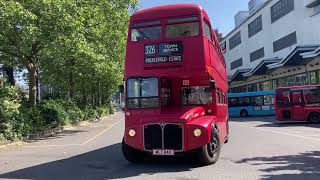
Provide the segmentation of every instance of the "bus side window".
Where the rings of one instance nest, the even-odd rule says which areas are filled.
[[[229,107],[237,107],[238,105],[238,98],[230,98],[229,101]]]
[[[250,100],[250,104],[254,106],[262,106],[263,104],[263,103],[264,100],[262,96],[259,96],[255,97],[251,97]]]
[[[212,37],[210,25],[205,21],[203,23],[204,35],[211,41],[212,41]]]
[[[302,91],[293,91],[292,94],[292,105],[299,105],[303,104],[302,97]]]
[[[265,95],[264,98],[264,105],[268,106],[273,105],[274,105],[274,99],[272,95]]]
[[[216,102],[217,104],[221,104],[221,93],[219,89],[216,89]]]
[[[248,97],[242,97],[240,98],[239,99],[239,106],[249,106],[250,104],[250,98]]]
[[[226,95],[226,93],[223,93],[223,104],[227,104]]]
[[[222,92],[222,104],[225,104],[225,93]]]
[[[307,104],[320,104],[320,88],[318,89],[308,89],[304,91],[304,96],[306,97],[304,97],[306,105]]]

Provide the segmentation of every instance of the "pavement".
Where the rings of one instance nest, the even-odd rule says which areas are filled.
[[[237,118],[231,118],[230,127],[230,142],[223,146],[220,159],[216,164],[202,167],[186,159],[174,159],[150,161],[139,164],[131,164],[124,159],[121,152],[121,143],[124,127],[124,113],[117,113],[101,121],[84,126],[68,129],[55,136],[48,137],[32,142],[0,149],[0,179],[44,179],[75,180],[88,179],[92,180],[109,179],[127,179],[200,180],[254,180],[258,179],[269,180],[320,180],[320,125],[311,125],[303,123],[276,123],[273,117]]]

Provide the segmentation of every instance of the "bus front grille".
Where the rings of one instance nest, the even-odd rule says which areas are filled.
[[[182,150],[183,146],[183,129],[181,125],[177,124],[161,124],[163,125],[157,124],[151,124],[149,125],[145,125],[144,128],[144,145],[146,150],[161,149],[167,149],[178,150],[176,151]]]
[[[162,130],[160,125],[159,125],[153,124],[155,125],[148,125],[144,127],[144,141],[145,149],[149,150],[156,149],[161,149],[162,147]]]
[[[167,149],[181,150],[182,148],[182,127],[178,126],[180,125],[172,124],[167,124],[164,128],[164,136],[163,134],[164,140],[164,148]]]

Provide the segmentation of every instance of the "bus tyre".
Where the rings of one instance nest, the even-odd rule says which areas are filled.
[[[320,122],[320,113],[316,112],[312,112],[312,114],[311,112],[308,118],[308,121],[311,123],[319,124]]]
[[[243,117],[248,117],[248,112],[246,110],[242,110],[240,113],[240,116]]]
[[[122,151],[123,155],[127,161],[131,162],[132,163],[137,163],[142,162],[144,158],[143,154],[144,153],[131,147],[127,145],[124,141],[123,139],[122,141]]]
[[[198,150],[198,156],[199,162],[203,165],[209,165],[213,164],[217,162],[219,158],[221,147],[220,138],[218,133],[216,129],[214,128],[213,127],[211,134],[211,139],[209,144],[205,145]]]

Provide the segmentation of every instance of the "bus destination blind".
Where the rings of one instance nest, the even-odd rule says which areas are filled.
[[[169,43],[151,44],[145,45],[145,62],[146,64],[157,63],[176,62],[179,62],[183,60],[183,47],[181,42],[171,42]]]

